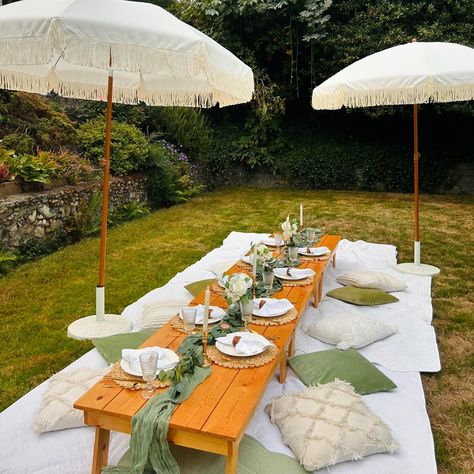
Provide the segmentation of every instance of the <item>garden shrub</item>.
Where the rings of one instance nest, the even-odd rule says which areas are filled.
[[[50,153],[49,155],[51,160],[55,163],[56,167],[55,174],[57,178],[64,179],[66,180],[68,184],[77,184],[77,183],[90,181],[97,177],[98,171],[87,159],[75,153],[65,150],[55,153]]]
[[[48,240],[44,240],[34,237],[20,244],[18,248],[18,260],[21,264],[29,261],[36,260],[59,250],[65,246],[67,240],[67,236],[64,230],[59,230],[52,235]]]
[[[78,242],[84,238],[98,233],[100,229],[101,217],[102,193],[98,192],[92,194],[89,199],[82,199],[79,204],[77,212],[73,215],[72,214],[66,219],[65,228],[69,242],[74,243]]]
[[[181,150],[177,149],[174,145],[162,141],[151,144],[148,162],[149,168],[147,172],[147,192],[149,201],[155,208],[166,207],[189,200],[194,195],[202,191],[203,187],[197,182],[195,174],[195,167],[190,163],[186,154]]]
[[[150,213],[150,208],[144,203],[139,202],[135,201],[131,201],[131,202],[124,204],[118,208],[114,208],[109,214],[108,221],[109,226],[113,226],[118,225],[125,222],[134,220],[145,216]]]
[[[207,118],[201,110],[185,107],[146,107],[142,128],[159,138],[163,138],[169,142],[175,143],[183,149],[188,155],[192,156],[194,161],[200,160],[207,155],[211,145],[212,131]]]
[[[10,271],[15,264],[17,259],[16,255],[13,253],[4,249],[3,247],[0,247],[0,275],[4,275]]]
[[[114,121],[112,123],[110,168],[112,175],[124,175],[133,171],[143,168],[146,162],[149,150],[149,145],[148,141],[142,132],[136,126]],[[105,129],[105,118],[98,118],[89,121],[81,125],[78,130],[78,136],[81,148],[85,155],[93,164],[98,165],[104,157]]]
[[[77,130],[68,118],[59,115],[48,118],[40,118],[36,123],[34,135],[39,148],[45,150],[58,150],[63,147],[71,148],[74,149],[77,145]]]
[[[20,154],[32,154],[34,149],[35,142],[33,138],[27,134],[15,133],[5,135],[2,139],[1,143],[4,148],[9,149],[15,150],[15,153]]]

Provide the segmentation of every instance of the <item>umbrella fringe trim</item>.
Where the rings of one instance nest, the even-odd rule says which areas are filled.
[[[474,99],[474,83],[470,84],[456,85],[439,85],[431,82],[423,86],[411,89],[374,90],[372,91],[354,91],[342,86],[337,89],[335,93],[331,94],[324,94],[320,93],[316,90],[313,91],[312,102],[312,108],[317,109],[335,110],[344,107],[352,108],[388,105],[402,105],[443,102],[465,101]]]
[[[217,66],[208,55],[205,45],[198,45],[195,49],[183,52],[138,45],[124,45],[93,40],[87,38],[79,40],[64,33],[58,22],[53,21],[46,36],[0,39],[0,64],[7,66],[53,64],[60,55],[65,62],[73,65],[108,70],[109,56],[112,55],[112,68],[118,71],[136,73],[142,75],[154,75],[179,79],[201,79],[212,87],[212,92],[190,92],[186,91],[156,92],[149,92],[145,90],[142,83],[141,91],[129,90],[124,89],[120,94],[114,94],[118,98],[123,98],[126,103],[136,103],[142,101],[151,105],[185,105],[203,107],[208,107],[218,102],[224,106],[251,101],[254,90],[254,82],[252,70],[243,63],[236,67],[235,61],[240,61],[231,54],[228,61],[220,57],[221,66]],[[40,78],[28,73],[0,70],[0,77],[1,85],[5,88],[43,94],[53,90],[61,94],[64,90],[68,97],[78,97],[79,92],[85,92],[87,99],[100,100],[105,93],[101,86],[96,88],[87,84],[58,85],[54,77],[54,69],[48,78]],[[234,73],[226,72],[226,66]],[[161,103],[162,97],[165,103]]]

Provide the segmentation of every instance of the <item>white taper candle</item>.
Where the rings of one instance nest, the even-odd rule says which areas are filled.
[[[209,286],[208,286],[205,293],[204,313],[203,322],[203,332],[206,332],[208,329],[209,309],[210,299],[210,291]]]
[[[257,243],[254,245],[253,258],[253,264],[252,271],[255,278],[256,278],[257,274],[256,275],[257,267],[257,248],[258,244]]]
[[[303,205],[301,202],[300,207],[300,227],[303,227]]]

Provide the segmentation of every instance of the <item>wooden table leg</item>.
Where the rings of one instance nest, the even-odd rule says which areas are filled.
[[[324,274],[322,274],[318,286],[318,302],[319,304],[322,300],[323,288],[323,282]]]
[[[280,362],[279,375],[279,382],[282,383],[286,380],[287,368],[287,362],[286,351],[282,351],[282,357]]]
[[[228,443],[228,451],[226,465],[226,469],[225,474],[237,474],[238,459],[239,453],[239,441],[231,442],[230,440]]]
[[[295,332],[293,332],[292,336],[289,343],[288,350],[288,357],[292,357],[294,356],[295,346]]]
[[[332,260],[332,265],[334,269],[336,266],[336,254],[334,253]]]
[[[109,442],[110,436],[110,431],[99,427],[96,427],[93,458],[92,469],[92,474],[101,474],[102,470],[108,463]]]
[[[319,283],[315,285],[313,289],[313,307],[317,308],[319,305]]]

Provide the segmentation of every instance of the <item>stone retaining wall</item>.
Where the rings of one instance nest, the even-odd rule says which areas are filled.
[[[7,249],[14,250],[22,243],[34,237],[44,240],[48,239],[58,230],[63,227],[69,216],[74,216],[77,212],[82,203],[87,203],[93,194],[101,190],[102,182],[96,182],[74,186],[63,186],[46,191],[31,193],[24,193],[0,198],[0,245]],[[111,178],[110,184],[109,201],[110,208],[118,207],[132,201],[146,202],[146,178],[142,175],[135,175],[131,176]]]

